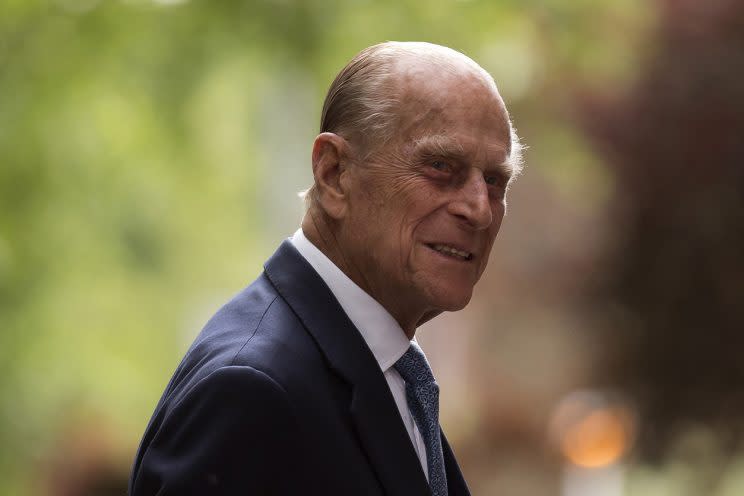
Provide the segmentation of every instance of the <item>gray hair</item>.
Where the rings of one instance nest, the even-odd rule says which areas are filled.
[[[495,87],[495,83],[491,75],[471,59],[461,53],[446,47],[423,42],[401,42],[389,41],[368,47],[361,51],[341,70],[332,83],[326,96],[321,114],[320,131],[337,134],[360,145],[366,157],[392,138],[395,127],[400,96],[395,86],[395,68],[403,56],[413,56],[424,59],[452,72],[460,70],[452,60],[463,61],[485,77]],[[522,145],[511,120],[509,120],[511,148],[508,161],[516,177],[522,170]],[[298,194],[309,208],[315,200],[316,188],[314,184]]]

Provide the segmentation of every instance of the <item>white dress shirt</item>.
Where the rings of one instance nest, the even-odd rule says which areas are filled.
[[[400,326],[384,307],[357,285],[345,274],[323,253],[305,237],[303,231],[299,228],[290,240],[293,245],[315,270],[328,286],[344,311],[360,333],[371,351],[384,375],[428,481],[428,470],[425,444],[408,407],[405,389],[405,382],[396,369],[394,365],[410,346],[410,342]]]

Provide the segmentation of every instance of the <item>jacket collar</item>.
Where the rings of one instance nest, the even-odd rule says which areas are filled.
[[[430,494],[429,487],[382,372],[372,353],[358,331],[349,319],[328,287],[308,263],[288,241],[284,241],[264,266],[266,275],[282,297],[294,311],[312,336],[325,357],[330,367],[350,384],[353,389],[350,411],[359,437],[379,479],[388,494],[392,496],[425,496]]]
[[[396,320],[383,306],[361,288],[327,257],[324,253],[305,237],[304,233],[300,227],[290,240],[291,243],[327,285],[349,319],[361,335],[384,373],[398,361],[408,349],[411,343]]]

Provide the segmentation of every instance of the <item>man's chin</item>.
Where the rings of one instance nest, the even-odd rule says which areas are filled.
[[[450,291],[443,294],[433,295],[432,302],[435,304],[433,305],[440,313],[445,311],[452,312],[462,310],[470,301],[472,297],[472,291],[466,291],[459,293]]]

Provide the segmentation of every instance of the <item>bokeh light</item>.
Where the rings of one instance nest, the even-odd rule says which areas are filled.
[[[578,466],[589,468],[598,468],[618,462],[631,448],[636,434],[635,415],[629,407],[610,395],[597,392],[572,392],[557,405],[551,421],[551,435],[561,453],[572,463]]]

